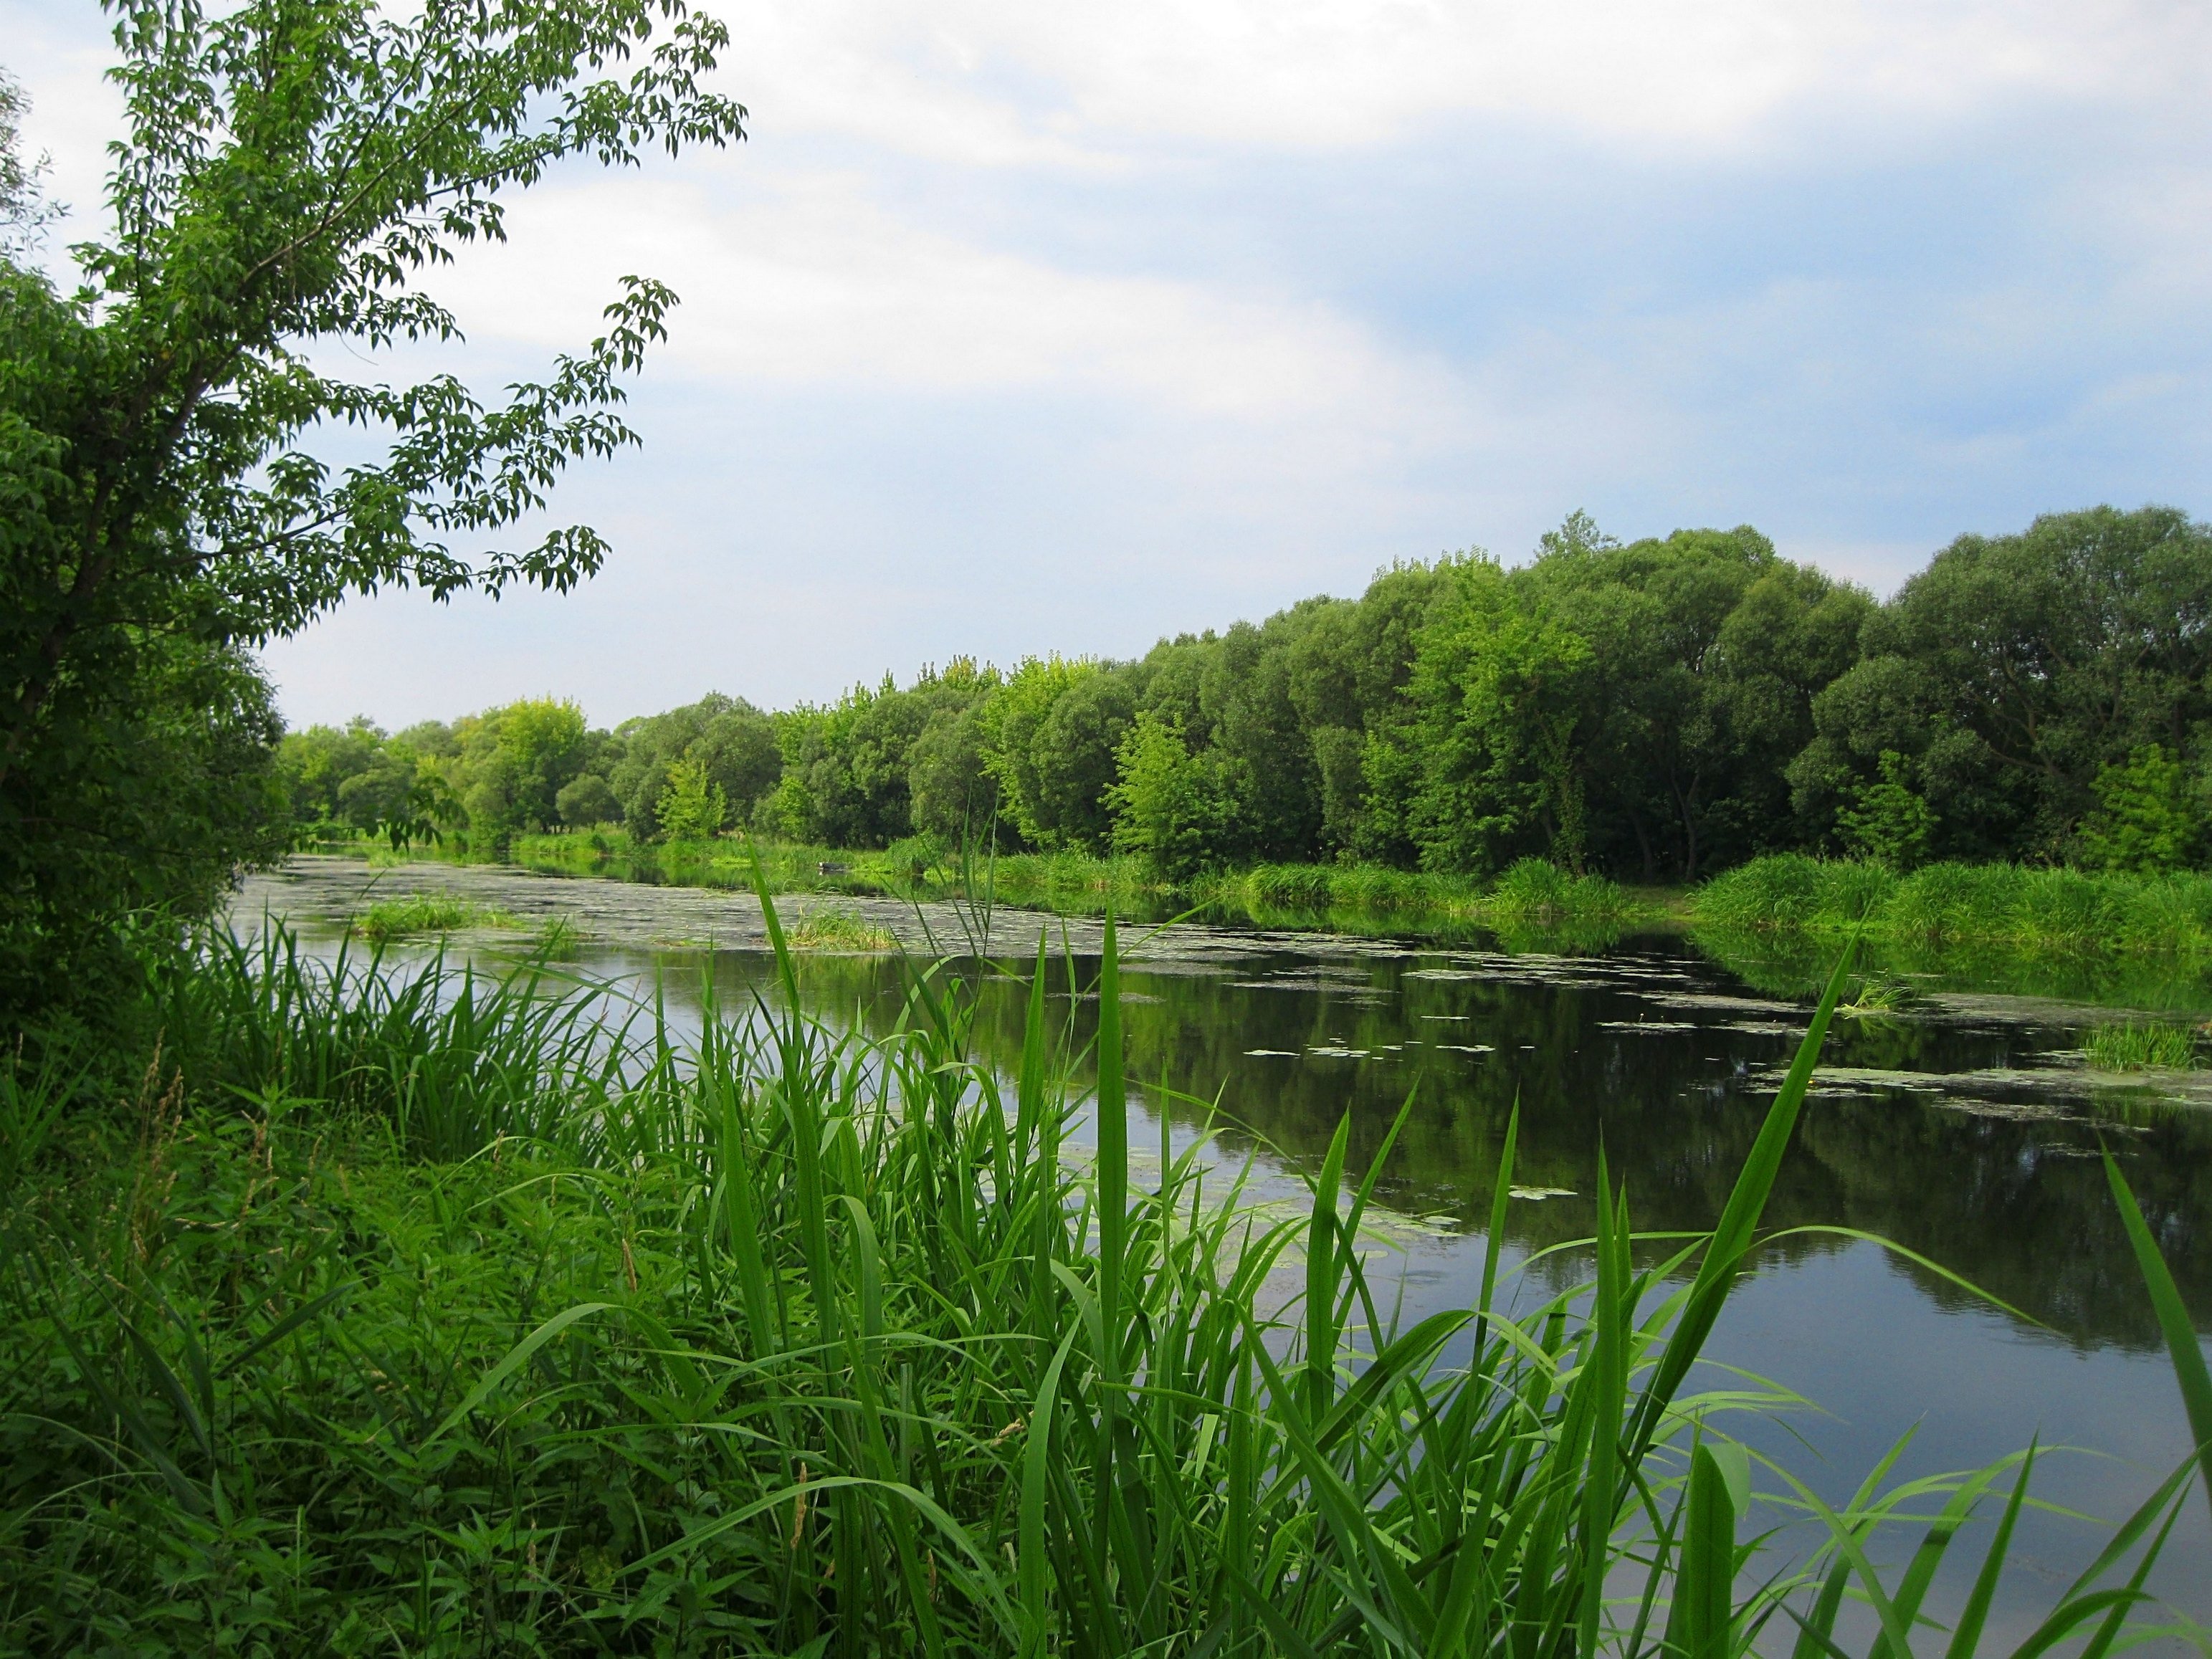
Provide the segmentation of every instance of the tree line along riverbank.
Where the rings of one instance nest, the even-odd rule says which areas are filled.
[[[1166,639],[1132,661],[1031,656],[1004,670],[965,659],[776,713],[726,696],[595,730],[574,704],[541,698],[388,734],[365,720],[288,734],[277,761],[294,822],[311,832],[420,828],[500,857],[522,836],[566,830],[626,836],[631,848],[730,834],[930,859],[969,842],[1016,854],[1126,857],[1175,885],[1267,866],[1332,865],[1466,879],[1482,890],[1524,858],[1638,885],[1694,883],[1774,853],[1870,860],[1905,872],[1927,863],[1993,863],[2146,873],[2202,868],[2212,797],[2212,532],[2164,508],[2051,514],[2018,535],[1959,538],[1886,601],[1783,556],[1756,530],[1686,530],[1623,544],[1576,514],[1516,568],[1477,551],[1386,569],[1358,599],[1311,599],[1257,623]]]

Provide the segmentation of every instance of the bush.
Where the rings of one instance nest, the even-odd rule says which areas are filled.
[[[2079,833],[2083,858],[2092,867],[2153,873],[2177,870],[2193,861],[2202,851],[2205,826],[2197,787],[2180,757],[2155,744],[2135,750],[2126,763],[2103,767],[2094,785],[2101,805],[2082,825]]]

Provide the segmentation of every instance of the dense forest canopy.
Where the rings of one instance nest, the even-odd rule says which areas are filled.
[[[1029,658],[1005,672],[967,659],[776,714],[727,696],[593,732],[573,704],[532,701],[386,736],[364,721],[286,736],[280,768],[298,821],[368,830],[431,816],[489,854],[526,830],[623,828],[642,841],[741,830],[841,847],[883,847],[906,838],[1139,855],[1171,879],[1213,865],[1355,859],[1484,876],[1528,854],[1636,880],[1692,881],[1765,852],[1798,848],[1870,856],[1901,867],[1940,856],[2168,869],[2203,860],[2212,744],[2212,531],[2171,508],[2100,509],[2044,517],[2018,536],[1960,538],[1885,603],[1780,554],[1748,526],[1619,543],[1577,513],[1516,568],[1475,551],[1385,569],[1358,599],[1313,598],[1258,623],[1164,640],[1135,661]]]

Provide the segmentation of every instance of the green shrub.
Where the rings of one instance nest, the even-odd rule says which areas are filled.
[[[1936,826],[1936,815],[1926,799],[1911,787],[1912,766],[1897,750],[1884,750],[1879,757],[1879,781],[1857,786],[1852,805],[1838,812],[1838,824],[1849,849],[1861,859],[1898,871],[1911,870],[1921,863]]]
[[[714,780],[703,761],[687,755],[671,763],[654,810],[662,836],[672,842],[707,841],[718,834],[729,817],[728,799],[721,785]]]
[[[2173,871],[2194,860],[2201,853],[2205,832],[2204,815],[2197,786],[2179,757],[2157,744],[2134,750],[2126,763],[2104,766],[2094,782],[2101,805],[2081,827],[2080,838],[2084,860],[2093,867],[2154,873]]]

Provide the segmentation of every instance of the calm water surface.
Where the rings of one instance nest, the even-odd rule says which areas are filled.
[[[2096,1154],[2112,1146],[2158,1231],[2200,1330],[2212,1328],[2212,1113],[2136,1088],[2081,1084],[2078,1018],[2001,1000],[1987,1011],[1927,1006],[1898,1017],[1838,1019],[1765,1218],[1770,1228],[1850,1230],[1887,1239],[1984,1290],[2002,1309],[1905,1256],[1836,1231],[1800,1232],[1772,1245],[1715,1333],[1708,1385],[1737,1365],[1800,1393],[1810,1404],[1777,1420],[1739,1426],[1831,1501],[1841,1501],[1900,1436],[1912,1435],[1899,1478],[1978,1465],[2030,1443],[2084,1449],[2044,1461],[2033,1491],[2092,1516],[2122,1517],[2189,1451],[2185,1419]],[[1316,1168],[1340,1117],[1351,1114],[1353,1170],[1366,1168],[1401,1106],[1413,1103],[1378,1188],[1401,1215],[1425,1218],[1385,1272],[1402,1284],[1407,1317],[1474,1299],[1503,1134],[1516,1101],[1522,1115],[1508,1259],[1589,1235],[1600,1145],[1641,1230],[1703,1229],[1713,1224],[1809,1018],[1807,1001],[1761,990],[1673,941],[1650,939],[1584,959],[1374,944],[1358,955],[1267,948],[1231,961],[1176,962],[1124,970],[1129,1074],[1144,1085],[1133,1142],[1188,1144],[1211,1121],[1225,1158],[1256,1152],[1263,1172]],[[2021,1634],[2103,1542],[2100,1526],[2046,1515],[2025,1524],[1999,1623]],[[802,995],[819,1011],[887,1030],[902,999],[902,969],[884,957],[813,957],[800,961]],[[2212,1621],[2212,1528],[2192,1501],[2153,1584],[2177,1611]],[[734,952],[665,954],[659,965],[672,994],[710,972],[725,1002],[769,987],[764,957]],[[1018,1054],[1024,990],[1013,981],[976,969],[979,1044],[1011,1068]],[[1576,1257],[1540,1263],[1523,1299],[1538,1298],[1580,1277]],[[1097,1011],[1079,996],[1072,1014],[1086,1038]],[[1077,960],[1075,985],[1091,982],[1096,959]]]
[[[2212,1105],[2081,1072],[2081,1009],[2018,996],[1931,995],[1893,1017],[1838,1019],[1765,1216],[1775,1241],[1708,1345],[1710,1387],[1736,1365],[1802,1395],[1807,1407],[1738,1430],[1834,1503],[1905,1434],[1897,1478],[1976,1466],[2028,1445],[2075,1448],[2039,1465],[2037,1494],[2106,1521],[2124,1516],[2189,1451],[2185,1415],[2097,1159],[2100,1146],[2118,1155],[2203,1332],[2212,1332]],[[1600,1146],[1641,1230],[1701,1230],[1713,1224],[1808,1023],[1821,951],[1720,966],[1680,939],[1610,941],[1583,957],[1500,951],[1492,940],[1299,939],[1282,933],[1224,937],[1125,968],[1126,1024],[1135,1144],[1187,1146],[1211,1125],[1223,1160],[1255,1157],[1265,1188],[1291,1192],[1349,1113],[1353,1170],[1368,1167],[1401,1106],[1413,1103],[1378,1190],[1401,1218],[1400,1255],[1381,1265],[1411,1318],[1474,1298],[1502,1138],[1516,1101],[1522,1117],[1505,1249],[1510,1261],[1589,1234]],[[2116,1000],[2203,1017],[2212,992],[2191,973],[2051,962],[1914,981],[1934,992],[1990,990]],[[1993,1634],[2023,1634],[2106,1538],[2098,1522],[2031,1513],[2015,1547]],[[775,994],[771,963],[757,951],[607,949],[585,967],[658,980],[680,1019],[710,977],[725,1008]],[[892,957],[822,955],[799,960],[802,998],[818,1013],[883,1031],[898,1018],[906,970]],[[2212,1527],[2193,1498],[2150,1585],[2176,1611],[2212,1624]],[[1026,993],[1014,979],[972,963],[982,1053],[1013,1067]],[[285,877],[247,894],[246,913],[341,914],[328,874]],[[550,886],[602,904],[636,904],[599,882],[525,886],[488,874],[495,902],[550,911]],[[1096,957],[1078,955],[1054,981],[1080,1042],[1094,1029]],[[1522,1298],[1543,1299],[1581,1276],[1570,1253],[1536,1263]],[[1985,1297],[1852,1232],[1878,1236],[1981,1288]],[[1931,1598],[1939,1619],[1965,1595],[1954,1583]],[[1932,964],[1894,960],[1882,969],[1906,977]]]

